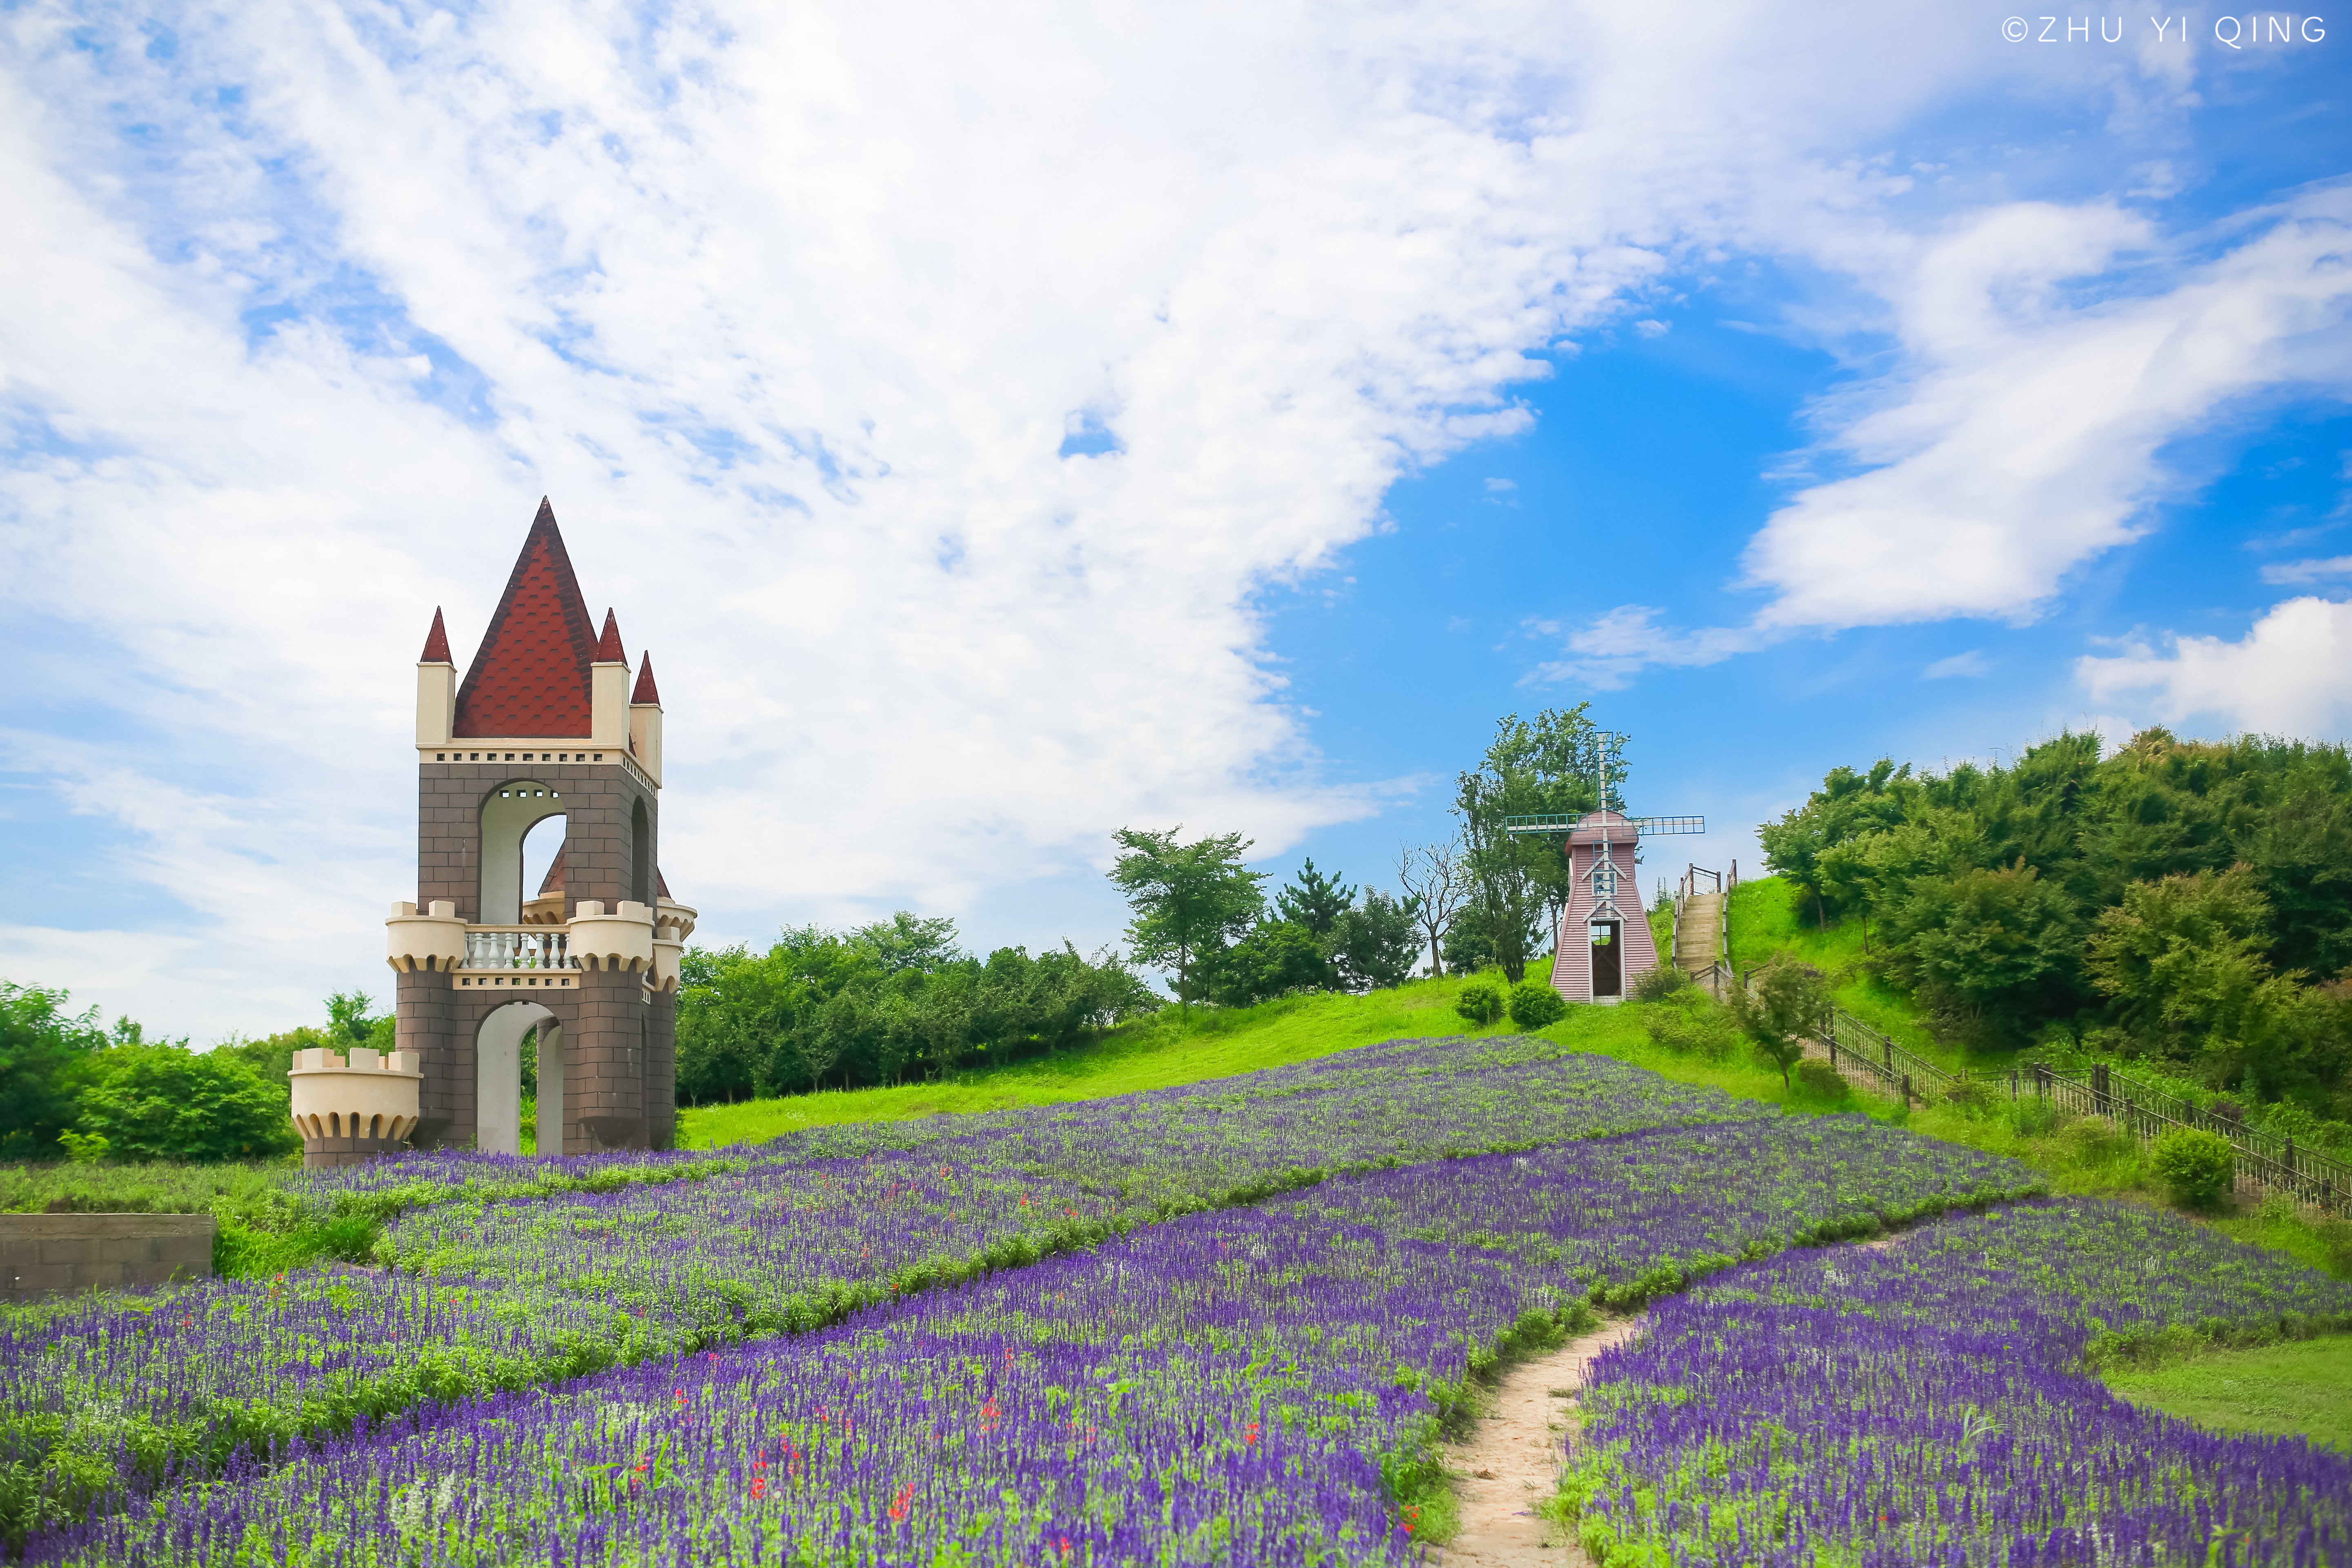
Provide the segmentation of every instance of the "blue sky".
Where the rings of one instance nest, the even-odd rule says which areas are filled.
[[[407,728],[415,654],[436,605],[467,658],[540,495],[552,496],[586,592],[659,667],[670,728],[664,869],[715,941],[910,908],[956,915],[975,945],[1114,940],[1108,834],[1125,824],[1249,832],[1278,875],[1303,858],[1384,883],[1399,845],[1444,837],[1450,784],[1504,712],[1580,702],[1631,736],[1635,808],[1706,814],[1706,837],[1663,843],[1643,878],[1756,857],[1752,833],[1837,763],[2003,755],[2069,724],[2343,736],[2352,715],[2352,272],[2344,41],[2327,33],[2231,49],[2210,14],[2083,17],[2084,39],[2009,43],[2000,8],[1489,5],[930,12],[507,4],[440,10],[18,6],[0,15],[0,617],[19,673],[0,696],[0,827],[8,840],[0,972],[204,1040],[306,1020],[329,988],[386,984],[375,922],[414,876]]]

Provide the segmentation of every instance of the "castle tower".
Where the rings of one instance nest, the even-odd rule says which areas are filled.
[[[388,961],[398,975],[397,1050],[421,1072],[414,1145],[516,1152],[520,1133],[520,1049],[535,1032],[539,1077],[539,1149],[545,1153],[670,1146],[675,1133],[675,1000],[680,955],[696,911],[671,900],[657,868],[663,712],[648,659],[632,675],[615,616],[608,609],[599,630],[580,591],[551,505],[543,499],[499,603],[462,682],[437,609],[417,668],[418,877],[415,900],[397,903],[387,924]],[[536,895],[523,886],[524,842],[537,825],[561,816],[561,848]]]

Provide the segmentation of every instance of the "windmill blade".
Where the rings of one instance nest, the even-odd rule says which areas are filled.
[[[1555,813],[1512,816],[1504,817],[1504,827],[1508,834],[1561,834],[1572,831],[1588,814],[1580,813],[1561,814]],[[1642,836],[1685,834],[1703,834],[1706,830],[1704,816],[1675,816],[1623,818],[1621,825]]]

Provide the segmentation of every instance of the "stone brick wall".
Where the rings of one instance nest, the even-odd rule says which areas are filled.
[[[92,1288],[131,1289],[212,1276],[215,1219],[210,1215],[128,1213],[124,1214],[0,1214],[0,1299],[17,1300]]]
[[[646,1012],[646,1110],[648,1147],[665,1151],[675,1146],[676,1119],[675,1084],[676,1068],[676,993],[660,990],[652,994]]]
[[[564,806],[567,918],[583,899],[603,900],[607,909],[634,897],[633,810],[642,801],[649,823],[648,858],[658,868],[658,796],[616,763],[564,763],[503,760],[492,763],[425,762],[420,767],[418,889],[420,910],[438,900],[452,900],[461,919],[480,921],[480,810],[499,785],[523,778],[541,782],[560,792]]]
[[[565,1125],[567,1154],[596,1152],[605,1149],[646,1147],[646,1132],[644,1079],[646,1065],[646,1035],[649,1006],[641,974],[626,971],[588,971],[582,973],[575,1025],[566,1028]]]

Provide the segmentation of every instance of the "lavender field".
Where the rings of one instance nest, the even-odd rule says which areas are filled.
[[[1037,1258],[1188,1211],[1255,1199],[1340,1170],[1754,1117],[1769,1109],[1535,1039],[1402,1042],[1242,1078],[1066,1107],[818,1131],[730,1156],[552,1162],[540,1177],[516,1158],[429,1154],[320,1175],[324,1190],[400,1194],[408,1208],[379,1247],[384,1271],[309,1270],[272,1279],[220,1279],[142,1298],[92,1297],[0,1315],[0,1525],[16,1526],[297,1436],[483,1391],[522,1389],[669,1352],[822,1326],[863,1305]],[[558,1176],[613,1189],[487,1199],[513,1182]],[[695,1179],[655,1182],[644,1173],[666,1169]]]
[[[1566,1497],[1598,1562],[1665,1564],[2315,1564],[2352,1560],[2352,1458],[2294,1438],[2214,1436],[2116,1399],[2085,1364],[2149,1336],[2200,1331],[2220,1338],[2352,1328],[2352,1287],[2172,1216],[2114,1202],[2039,1202],[1929,1226],[1888,1247],[1798,1254],[1741,1268],[1655,1308],[1644,1334],[1598,1361]]]
[[[2020,1168],[1852,1118],[1813,1123],[1780,1120],[1636,1134],[1343,1177],[1248,1208],[1183,1216],[1083,1251],[863,1310],[835,1328],[670,1358],[546,1391],[493,1395],[341,1440],[298,1444],[278,1467],[239,1462],[224,1486],[169,1492],[145,1507],[36,1540],[36,1560],[105,1563],[693,1563],[964,1561],[1358,1563],[1403,1557],[1412,1517],[1399,1503],[1431,1479],[1437,1425],[1507,1335],[1541,1342],[1591,1321],[1589,1300],[1813,1237],[2031,1184]],[[1421,1239],[1472,1215],[1488,1226],[1470,1240]]]

